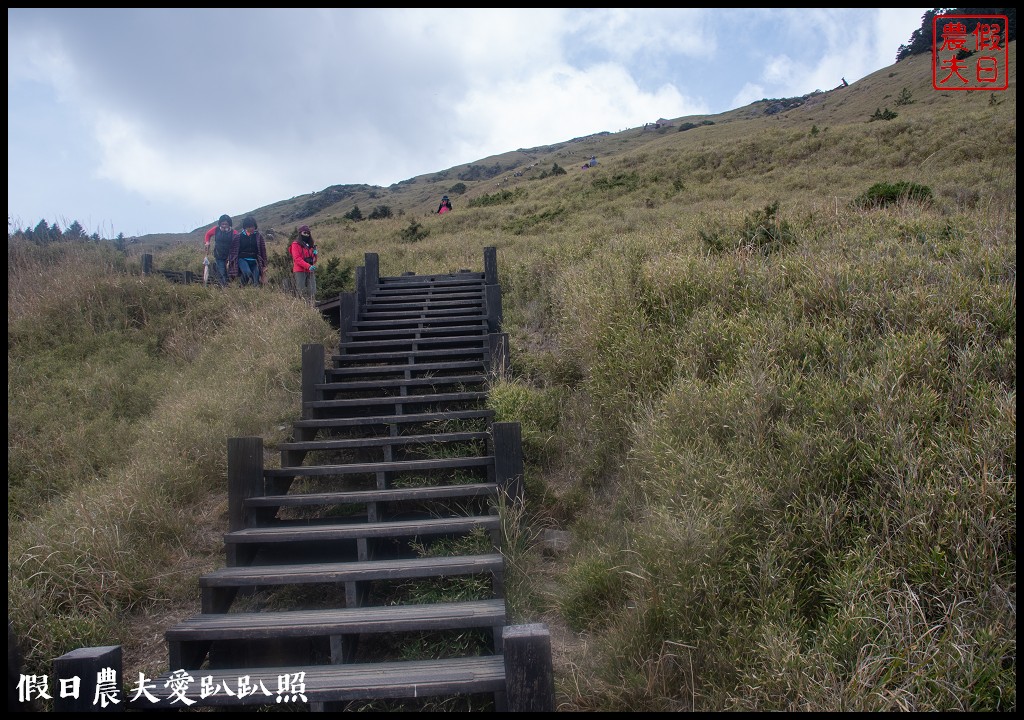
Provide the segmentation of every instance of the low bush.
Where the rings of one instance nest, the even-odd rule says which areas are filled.
[[[933,195],[931,189],[927,186],[911,182],[901,181],[894,183],[879,182],[873,185],[866,191],[855,199],[854,206],[862,208],[877,208],[884,207],[901,202],[911,201],[926,202],[932,199]]]

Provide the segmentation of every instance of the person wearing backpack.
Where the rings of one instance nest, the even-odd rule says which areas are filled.
[[[309,305],[315,304],[316,298],[316,282],[315,275],[318,252],[309,227],[303,224],[299,229],[297,237],[290,245],[289,249],[293,262],[293,272],[295,291],[297,296],[306,300]]]
[[[214,256],[214,265],[217,275],[218,284],[222,288],[226,287],[229,281],[229,275],[227,263],[232,244],[239,233],[232,229],[232,218],[224,213],[219,219],[217,224],[206,232],[204,239],[205,248],[208,256],[210,251],[211,241],[213,244]]]
[[[264,236],[259,232],[255,218],[248,215],[243,222],[243,231],[234,238],[228,257],[228,270],[232,277],[239,276],[241,286],[251,285],[258,288],[261,283],[261,276],[265,271],[267,263],[267,256]]]

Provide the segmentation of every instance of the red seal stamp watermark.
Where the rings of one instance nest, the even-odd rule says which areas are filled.
[[[938,90],[1006,90],[1008,86],[1009,53],[1008,46],[1008,17],[1004,15],[966,15],[942,14],[933,17],[932,55],[933,87]]]

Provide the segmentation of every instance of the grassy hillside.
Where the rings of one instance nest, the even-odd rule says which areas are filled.
[[[559,707],[568,710],[1015,710],[1016,368],[1016,54],[1011,42],[1009,92],[934,92],[928,55],[912,57],[840,90],[811,95],[781,112],[771,100],[715,116],[679,119],[673,128],[631,130],[514,152],[381,188],[337,188],[340,199],[304,216],[315,196],[302,196],[254,211],[262,227],[277,230],[268,250],[279,257],[296,225],[310,224],[326,261],[350,270],[375,251],[384,275],[480,268],[484,246],[496,246],[515,376],[491,391],[498,418],[523,424],[530,520],[513,559],[515,620],[547,622],[554,631]],[[271,451],[299,410],[299,348],[302,342],[334,342],[322,318],[281,292],[178,287],[136,274],[141,249],[157,252],[156,266],[199,269],[201,236],[145,238],[125,255],[90,247],[37,247],[9,241],[9,615],[28,641],[29,666],[43,673],[50,659],[78,645],[124,643],[130,673],[166,660],[162,630],[199,609],[196,576],[220,563],[226,437],[259,433]],[[568,553],[552,558],[541,551],[540,532],[551,527],[572,532]],[[393,217],[355,222],[342,217],[357,204],[365,215],[382,204]],[[432,215],[442,193],[452,194],[455,213]],[[504,170],[490,178],[458,179],[497,164]],[[872,121],[878,109],[897,117]]]

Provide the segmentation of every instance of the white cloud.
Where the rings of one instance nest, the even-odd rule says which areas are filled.
[[[756,83],[746,83],[734,96],[730,105],[733,107],[742,107],[751,103],[756,102],[767,97],[764,86]]]
[[[468,159],[479,158],[483,148],[489,148],[487,155],[521,148],[549,144],[602,131],[614,132],[626,127],[635,127],[662,117],[674,117],[705,112],[702,103],[684,98],[675,87],[667,85],[652,93],[641,91],[628,72],[620,66],[607,63],[582,71],[566,66],[556,67],[518,82],[508,82],[485,91],[476,89],[460,101],[456,108],[458,125],[466,129],[461,136],[451,140],[459,150],[457,155]]]
[[[383,185],[522,147],[546,145],[605,130],[614,132],[659,118],[721,112],[766,97],[787,97],[836,86],[844,75],[850,82],[893,62],[897,48],[919,24],[923,9],[784,9],[516,8],[374,9],[16,8],[8,10],[9,213],[97,216],[156,232],[198,216],[200,224],[224,212],[242,212],[332,184],[363,183]],[[75,178],[84,192],[66,193]],[[53,181],[52,168],[58,168],[66,182]]]

